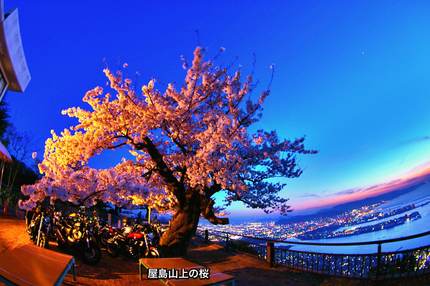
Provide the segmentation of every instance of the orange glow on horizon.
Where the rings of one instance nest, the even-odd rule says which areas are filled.
[[[410,186],[418,180],[427,175],[430,175],[430,162],[418,166],[407,172],[399,178],[394,180],[366,187],[355,188],[351,193],[328,195],[325,197],[299,202],[293,205],[293,210],[304,210],[327,207],[334,206],[340,204],[364,199],[397,190],[400,188]]]

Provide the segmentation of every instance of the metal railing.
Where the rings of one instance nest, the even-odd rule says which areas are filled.
[[[325,243],[319,242],[282,240],[261,238],[220,231],[209,231],[199,226],[195,234],[209,241],[215,241],[223,245],[228,249],[235,249],[249,252],[268,262],[271,266],[278,265],[283,265],[293,269],[334,276],[367,279],[384,279],[414,276],[430,273],[430,231],[422,233],[399,238],[361,242],[329,242]],[[350,254],[309,251],[291,249],[296,245],[301,245],[323,247],[338,247],[376,245],[377,252]],[[411,249],[395,251],[382,251],[383,247],[390,243],[405,242],[422,237],[429,237],[424,246]]]

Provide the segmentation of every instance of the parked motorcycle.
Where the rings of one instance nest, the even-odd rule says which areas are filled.
[[[98,243],[99,243],[101,247],[106,248],[107,248],[107,241],[115,235],[117,231],[116,229],[106,223],[101,223],[100,220],[96,226],[95,231]]]
[[[61,212],[57,216],[58,221],[57,226],[56,237],[60,247],[70,248],[75,249],[81,253],[84,261],[88,264],[95,264],[101,259],[101,251],[96,236],[94,221],[85,214],[85,208],[81,207],[79,213],[72,213],[65,217],[61,216]]]
[[[49,215],[47,215],[46,211],[42,209],[39,204],[32,213],[27,213],[26,217],[26,229],[30,239],[36,245],[41,247],[48,248],[49,244],[49,240],[47,234],[50,230],[50,219]]]
[[[53,240],[57,241],[59,247],[65,249],[71,249],[79,252],[82,256],[85,263],[90,264],[95,264],[101,259],[101,251],[94,232],[94,226],[92,220],[87,217],[85,213],[85,208],[81,208],[78,213],[72,213],[67,216],[62,215],[62,213],[51,208],[40,213],[36,211],[30,224],[29,231],[30,237],[35,244],[39,246],[46,247],[49,245],[49,240]]]
[[[32,211],[27,211],[25,217],[26,232],[27,232],[31,241],[35,241],[34,240],[36,229],[35,224],[37,223],[36,221],[36,217],[39,212],[40,214],[40,209],[41,208],[37,207]]]
[[[141,257],[158,257],[160,256],[157,248],[158,234],[154,233],[150,226],[136,224],[132,226],[126,226],[121,229],[116,231],[112,238],[108,239],[107,244],[107,251],[111,256],[116,257],[121,253],[127,256],[137,259]]]

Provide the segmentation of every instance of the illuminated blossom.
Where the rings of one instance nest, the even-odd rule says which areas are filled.
[[[270,179],[280,177],[292,178],[300,176],[301,172],[296,163],[296,154],[314,153],[303,148],[304,137],[291,141],[279,139],[276,132],[259,130],[254,134],[250,134],[248,127],[259,120],[263,102],[269,94],[269,90],[263,90],[258,98],[251,100],[250,95],[254,88],[251,75],[243,79],[239,71],[231,73],[225,68],[215,66],[213,62],[203,60],[203,50],[196,47],[192,62],[186,73],[183,86],[168,84],[164,91],[157,89],[157,82],[153,79],[141,88],[141,93],[133,89],[131,80],[123,77],[122,73],[113,73],[108,69],[103,70],[109,82],[109,88],[96,87],[85,94],[83,100],[90,108],[72,107],[61,112],[79,121],[76,125],[65,129],[59,134],[53,131],[51,138],[46,140],[43,160],[38,166],[43,178],[31,186],[22,186],[22,193],[29,198],[19,203],[22,208],[32,208],[36,202],[48,197],[65,201],[92,204],[97,199],[119,205],[130,203],[148,204],[162,211],[180,207],[185,204],[190,193],[195,193],[201,205],[202,215],[214,223],[219,222],[214,216],[212,195],[221,191],[226,191],[226,206],[233,201],[241,201],[251,208],[261,208],[268,212],[275,210],[288,212],[287,200],[277,195],[285,185]],[[133,160],[122,160],[113,168],[96,170],[88,166],[88,159],[106,150],[119,148],[124,146],[128,147]]]

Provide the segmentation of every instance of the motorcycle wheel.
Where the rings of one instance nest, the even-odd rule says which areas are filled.
[[[100,245],[105,248],[107,248],[108,242],[108,241],[110,238],[109,234],[103,233],[100,236],[99,241],[100,239]]]
[[[160,256],[160,254],[157,248],[153,247],[150,247],[148,251],[146,251],[145,256],[145,257],[152,258],[159,258]]]
[[[35,244],[36,244],[36,242],[37,236],[35,235],[33,230],[31,230],[29,234],[29,237],[32,243]]]
[[[129,257],[133,259],[137,259],[140,258],[140,254],[141,252],[139,248],[128,245],[126,247],[126,251]]]
[[[58,248],[62,250],[66,250],[67,248],[67,244],[62,242],[59,240],[57,241],[58,247]]]
[[[101,252],[100,248],[94,241],[90,241],[90,245],[88,247],[85,242],[83,248],[83,254],[82,252],[84,262],[87,264],[93,265],[98,263],[100,261],[101,257]]]
[[[36,244],[37,238],[37,232],[36,225],[38,225],[34,222],[31,222],[27,229],[27,232],[31,241],[35,244]]]
[[[108,241],[106,245],[107,251],[110,256],[114,257],[118,257],[119,255],[119,247],[116,243],[110,242]]]
[[[43,248],[48,248],[49,244],[48,238],[47,237],[45,233],[41,232],[40,234],[39,241],[37,241],[37,236],[36,239],[36,245]]]

